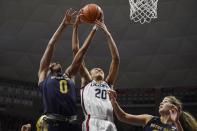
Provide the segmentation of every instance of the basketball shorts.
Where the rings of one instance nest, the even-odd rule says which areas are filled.
[[[40,117],[36,125],[37,129],[37,131],[81,131],[81,127],[77,120],[69,121],[64,121],[57,119],[52,119],[49,117],[45,115],[44,115]]]
[[[87,118],[82,124],[82,131],[117,131],[116,127],[114,123],[108,120],[104,120],[95,118],[91,118],[89,119]]]

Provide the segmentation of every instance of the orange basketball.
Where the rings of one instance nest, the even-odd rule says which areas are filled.
[[[82,18],[83,21],[89,24],[94,23],[95,20],[97,20],[95,19],[100,20],[102,16],[102,11],[100,7],[98,5],[94,4],[88,4],[81,9],[81,14],[83,14],[81,18]]]

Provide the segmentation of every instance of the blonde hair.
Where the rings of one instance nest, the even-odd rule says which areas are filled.
[[[168,98],[170,103],[175,105],[178,109],[180,113],[180,115],[179,120],[184,130],[185,131],[197,131],[197,122],[195,118],[188,112],[183,111],[183,109],[181,101],[179,100],[174,96],[168,96],[164,98]]]

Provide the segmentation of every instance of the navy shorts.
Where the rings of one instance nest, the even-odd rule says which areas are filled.
[[[81,126],[77,120],[76,120],[72,122],[59,121],[57,120],[48,119],[45,121],[47,126],[45,126],[45,129],[48,131],[81,131]]]

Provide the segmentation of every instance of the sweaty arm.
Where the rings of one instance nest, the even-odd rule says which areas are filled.
[[[141,115],[135,115],[129,114],[123,111],[119,105],[118,104],[116,100],[116,92],[111,90],[112,91],[108,91],[109,97],[112,104],[112,106],[114,110],[115,114],[118,119],[119,120],[125,123],[133,125],[140,126],[144,127],[148,122],[148,121],[152,119],[153,116],[145,114]]]
[[[66,69],[65,73],[70,74],[72,78],[73,74],[75,76],[79,69],[82,63],[83,59],[84,56],[89,46],[91,41],[93,38],[94,33],[96,32],[96,28],[94,26],[93,29],[91,31],[83,44],[76,54],[73,60],[71,65]],[[78,45],[76,45],[76,42],[73,42],[73,47],[77,48],[76,47],[78,48]],[[75,50],[76,52],[76,49],[72,49]]]
[[[175,105],[171,104],[171,109],[169,110],[170,114],[170,116],[172,120],[175,124],[177,129],[177,131],[184,131],[180,122],[179,119],[180,114],[177,107]]]
[[[79,49],[79,45],[78,34],[78,27],[80,20],[79,16],[77,16],[76,21],[73,27],[73,31],[72,42],[72,47],[73,55],[74,57],[77,53]],[[81,87],[84,87],[91,79],[91,77],[87,68],[86,69],[84,58],[82,61],[81,67],[80,65],[79,71],[78,71],[81,78]]]
[[[117,77],[118,72],[119,68],[120,60],[119,53],[115,43],[111,35],[107,29],[106,24],[105,26],[104,22],[101,22],[97,20],[96,23],[97,26],[101,28],[101,29],[104,33],[106,37],[110,50],[112,58],[112,60],[110,65],[109,72],[106,78],[106,81],[113,90],[113,88],[114,84]]]
[[[38,84],[43,81],[46,77],[47,73],[51,60],[53,56],[55,44],[57,43],[57,39],[58,40],[61,33],[65,26],[66,25],[61,24],[60,25],[52,37],[49,42],[42,58],[40,62],[40,66],[38,74],[39,79]]]
[[[40,66],[38,74],[39,82],[38,80],[38,85],[46,78],[48,70],[51,60],[53,56],[54,50],[54,48],[61,34],[61,33],[63,30],[67,25],[71,25],[71,21],[74,16],[74,13],[70,14],[71,13],[71,9],[70,9],[66,11],[66,14],[63,20],[56,31],[53,35],[48,44],[43,56],[42,57],[40,62]]]

